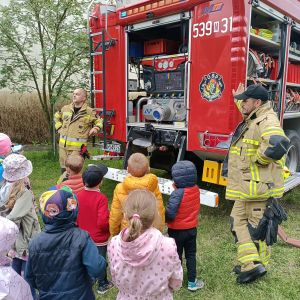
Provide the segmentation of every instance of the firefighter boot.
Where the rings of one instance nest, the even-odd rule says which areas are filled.
[[[267,271],[266,271],[265,267],[261,264],[257,264],[254,268],[248,271],[242,271],[238,274],[237,281],[238,283],[243,284],[252,282],[261,277],[265,275]]]
[[[235,265],[232,271],[234,273],[237,275],[241,273],[241,266],[239,265]]]

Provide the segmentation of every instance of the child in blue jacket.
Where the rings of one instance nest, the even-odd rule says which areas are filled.
[[[25,276],[28,282],[40,292],[39,297],[40,300],[56,300],[61,299],[84,300],[94,300],[95,298],[92,288],[93,280],[91,279],[104,277],[106,265],[105,259],[99,255],[97,248],[86,231],[79,229],[75,224],[78,212],[78,202],[76,197],[70,188],[66,186],[59,190],[53,190],[43,193],[40,199],[40,208],[45,226],[44,231],[31,241],[29,248],[29,257],[26,269]]]

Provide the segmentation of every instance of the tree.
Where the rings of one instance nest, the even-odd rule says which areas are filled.
[[[54,104],[59,98],[68,94],[75,86],[82,85],[84,76],[88,73],[88,38],[86,32],[86,17],[87,1],[73,0],[10,0],[8,6],[0,6],[0,60],[1,64],[0,77],[0,88],[6,87],[19,92],[37,92],[40,104],[51,126],[53,119]]]

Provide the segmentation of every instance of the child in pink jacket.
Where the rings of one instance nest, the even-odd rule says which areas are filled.
[[[6,256],[13,246],[18,236],[19,232],[18,228],[15,223],[7,219],[0,216],[0,299],[21,300],[33,300],[29,285],[11,266],[11,259]]]
[[[113,237],[108,245],[108,255],[112,279],[115,285],[120,290],[116,299],[155,299],[164,300],[173,299],[173,291],[181,287],[183,275],[182,267],[177,252],[176,245],[173,239],[163,236],[160,231],[151,226],[157,216],[156,200],[154,194],[146,190],[134,190],[129,194],[124,206],[124,213],[129,227],[121,231],[119,235]]]

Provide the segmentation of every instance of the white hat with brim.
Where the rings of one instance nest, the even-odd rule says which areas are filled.
[[[18,154],[11,154],[5,158],[2,163],[4,171],[3,170],[3,175],[2,175],[4,179],[10,182],[19,181],[17,180],[23,179],[30,175],[32,172],[32,163],[25,156]]]

